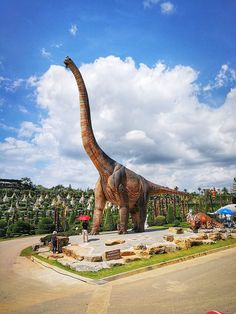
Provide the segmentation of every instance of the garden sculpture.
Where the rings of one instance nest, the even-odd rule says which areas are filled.
[[[194,231],[195,231],[201,228],[207,228],[211,229],[215,227],[222,228],[223,228],[223,225],[210,217],[204,213],[198,213],[194,215],[195,216],[189,215],[187,217],[187,221],[190,225],[190,228]]]
[[[134,223],[134,231],[143,233],[146,216],[146,209],[149,196],[159,194],[177,194],[181,195],[185,193],[159,185],[153,183],[149,181],[115,161],[105,154],[98,144],[96,140],[93,132],[90,114],[90,109],[88,96],[85,84],[80,71],[71,59],[68,57],[64,60],[65,66],[71,70],[76,80],[80,97],[80,118],[82,142],[85,150],[91,160],[99,172],[99,178],[96,184],[95,191],[95,204],[92,229],[90,234],[98,234],[102,218],[104,208],[107,201],[119,206],[120,223],[118,227],[119,234],[127,233],[127,228],[129,213],[131,214],[133,225]]]

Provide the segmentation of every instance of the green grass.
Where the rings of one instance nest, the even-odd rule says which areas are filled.
[[[21,251],[20,256],[29,257],[32,255],[33,251],[32,250],[32,246],[30,246],[26,248]]]
[[[170,224],[172,223],[168,224],[165,224],[161,226],[152,226],[149,228],[154,229],[168,229],[170,227],[174,227],[174,224]],[[186,222],[181,222],[179,226],[179,227],[184,228],[189,228],[189,224]]]
[[[35,253],[32,255],[45,262],[49,264],[70,272],[81,276],[93,279],[100,279],[111,276],[131,271],[139,269],[145,267],[156,265],[165,262],[180,258],[184,258],[191,255],[210,251],[214,249],[220,248],[231,245],[236,244],[236,239],[230,239],[225,241],[218,241],[217,243],[210,245],[205,245],[192,247],[187,250],[181,250],[176,252],[164,254],[157,255],[153,255],[150,259],[146,260],[142,260],[136,261],[123,265],[119,266],[115,266],[111,268],[107,269],[103,269],[97,272],[85,271],[87,272],[80,272],[73,270],[68,267],[61,265],[58,261],[46,259],[42,257]],[[26,248],[26,250],[30,248]]]

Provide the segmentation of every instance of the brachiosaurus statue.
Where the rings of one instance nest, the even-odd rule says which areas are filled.
[[[143,177],[128,169],[105,154],[98,144],[94,136],[91,122],[89,102],[88,96],[85,84],[80,71],[71,59],[68,56],[64,61],[64,63],[72,72],[77,83],[80,97],[80,118],[82,142],[86,152],[98,171],[100,176],[96,184],[95,191],[95,204],[92,229],[90,234],[98,234],[102,218],[104,208],[107,201],[119,206],[120,223],[118,227],[118,233],[121,234],[127,233],[127,226],[129,214],[130,212],[134,226],[134,231],[143,233],[146,216],[146,209],[149,196],[163,193],[166,194],[184,194],[184,193],[159,185],[157,185],[147,180]]]

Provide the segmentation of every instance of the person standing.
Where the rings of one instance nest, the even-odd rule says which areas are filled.
[[[52,237],[51,238],[52,248],[53,254],[55,254],[57,250],[57,231],[53,231]]]
[[[88,225],[89,227],[88,221],[83,221],[82,226],[82,230],[83,242],[88,242]]]

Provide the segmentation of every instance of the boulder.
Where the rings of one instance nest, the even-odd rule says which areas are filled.
[[[37,243],[32,245],[32,249],[33,251],[37,251],[42,245],[41,243]]]
[[[62,254],[50,254],[48,257],[49,260],[55,260],[63,258],[65,256]]]
[[[135,255],[135,252],[132,250],[124,250],[123,251],[122,250],[120,254],[123,258],[123,256],[128,256]]]
[[[102,262],[103,258],[102,260],[102,256],[98,255],[90,255],[88,256],[84,256],[84,261],[91,262]]]
[[[162,237],[164,238],[163,239],[166,241],[173,242],[174,238],[174,235],[166,235]]]
[[[157,245],[153,244],[155,245],[148,246],[146,251],[149,255],[160,254],[165,253],[165,249],[164,244],[155,244]]]
[[[203,240],[199,240],[192,238],[190,239],[189,239],[191,243],[191,246],[198,246],[203,244]]]
[[[210,245],[216,243],[215,241],[208,239],[204,240],[202,240],[202,244],[206,244]]]
[[[184,233],[183,228],[179,227],[171,227],[167,230],[170,232],[176,234],[183,234]]]
[[[226,233],[221,233],[220,235],[222,240],[232,239],[230,238],[232,238],[231,233],[225,232]]]
[[[147,246],[144,244],[139,244],[132,247],[134,248],[132,249],[137,250],[146,250]]]
[[[148,259],[152,256],[146,251],[148,250],[135,250],[135,255],[141,258],[142,259]]]
[[[208,234],[208,239],[215,241],[217,241],[221,239],[221,233],[219,232],[213,232]]]
[[[141,258],[136,255],[131,255],[133,256],[126,256],[122,257],[125,263],[133,262],[134,261],[141,260]]]
[[[106,262],[109,267],[118,266],[124,265],[125,263],[123,258],[121,259],[115,260],[111,260]]]
[[[186,238],[176,238],[175,237],[174,242],[177,246],[178,248],[183,249],[187,249],[191,247],[191,240]]]
[[[197,240],[204,240],[208,239],[208,237],[206,233],[200,233],[194,238]]]
[[[236,238],[236,233],[235,232],[231,232],[231,234],[230,232],[231,238]]]
[[[110,246],[120,244],[125,243],[125,240],[117,239],[113,240],[109,240],[105,241],[105,245],[108,246]]]
[[[83,248],[77,245],[70,245],[72,246],[67,246],[62,248],[62,253],[69,257],[82,261],[84,257],[84,255],[88,255],[88,250],[86,250]]]
[[[170,243],[167,245],[166,243],[164,246],[165,253],[175,252],[177,249],[178,248],[176,244],[174,243]]]

